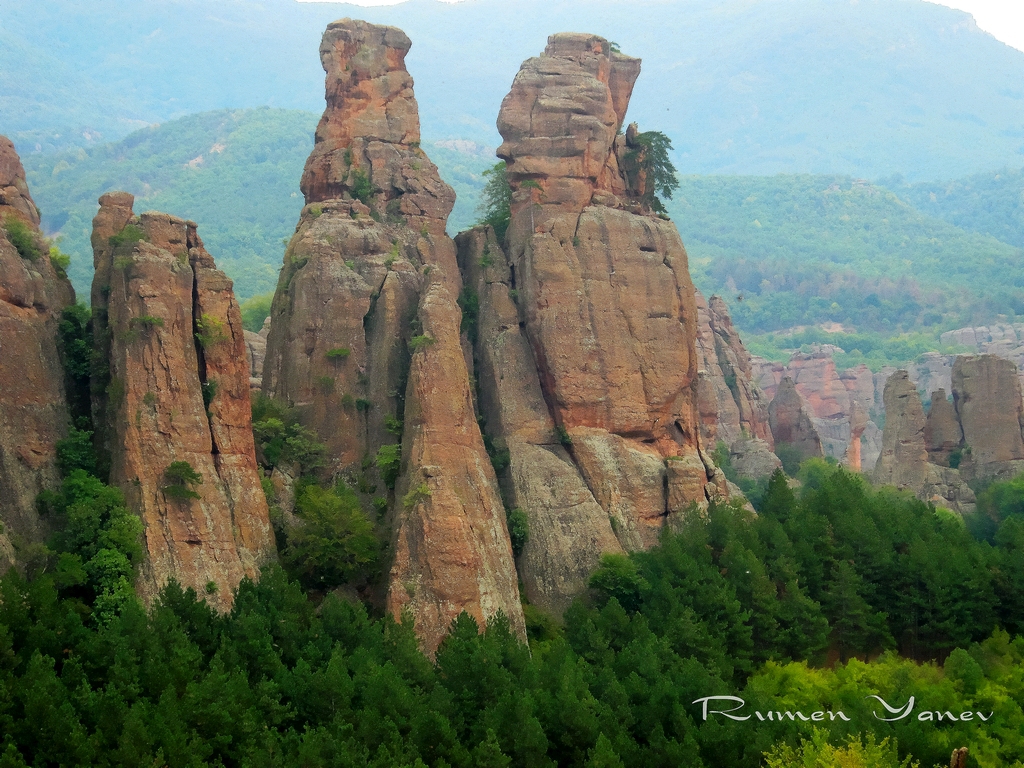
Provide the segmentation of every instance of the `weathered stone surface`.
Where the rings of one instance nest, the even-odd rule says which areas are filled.
[[[928,459],[924,438],[925,416],[919,395],[906,370],[898,370],[890,376],[884,394],[886,421],[883,433],[883,446],[874,471],[874,481],[879,484],[893,485],[900,489],[909,489],[916,493],[923,487]]]
[[[230,608],[232,592],[244,576],[257,577],[261,564],[276,557],[267,506],[260,486],[250,421],[249,372],[246,362],[240,312],[229,281],[205,251],[193,223],[153,212],[132,217],[130,196],[105,195],[95,221],[93,237],[97,267],[92,294],[103,298],[94,308],[96,326],[107,330],[97,352],[106,355],[111,371],[101,404],[93,403],[110,455],[110,478],[142,518],[147,556],[139,577],[138,593],[149,601],[171,577],[196,590],[221,611]],[[197,498],[175,498],[165,471],[175,461],[187,462],[203,479],[192,488]],[[117,221],[137,228],[144,238],[111,247],[109,238]]]
[[[18,547],[42,541],[48,530],[38,514],[34,500],[40,491],[57,487],[60,481],[55,462],[55,443],[67,435],[69,415],[64,388],[64,375],[57,347],[57,328],[63,308],[74,302],[74,293],[67,279],[57,274],[46,253],[45,244],[37,230],[38,216],[28,191],[21,163],[9,140],[0,135],[0,225],[11,215],[25,221],[38,239],[42,257],[31,261],[22,258],[0,226],[0,525],[0,574],[13,565]]]
[[[525,511],[529,522],[529,537],[516,564],[529,602],[558,617],[585,588],[591,572],[597,567],[602,553],[623,551],[611,525],[608,513],[599,505],[572,458],[555,433],[555,425],[543,395],[532,347],[520,324],[511,271],[503,251],[490,228],[479,227],[457,236],[458,258],[469,296],[475,296],[479,306],[473,336],[476,375],[479,383],[480,407],[487,431],[499,450],[509,450],[509,464],[504,490],[511,506]]]
[[[793,447],[802,460],[807,458],[823,456],[822,443],[809,413],[810,409],[803,400],[792,378],[786,376],[782,380],[773,399],[769,405],[769,422],[777,449],[783,444]]]
[[[935,464],[948,467],[950,455],[953,451],[963,445],[963,435],[953,403],[947,399],[946,391],[941,388],[931,393],[931,404],[924,430],[924,438],[930,461]]]
[[[731,464],[739,477],[749,479],[757,479],[769,476],[782,465],[778,457],[774,454],[766,441],[756,438],[736,440],[729,448]]]
[[[484,447],[474,411],[459,331],[461,316],[456,304],[457,269],[447,274],[446,267],[435,263],[420,301],[419,314],[424,333],[434,341],[413,354],[409,377],[403,447],[407,469],[398,487],[403,499],[397,518],[397,539],[387,606],[397,617],[405,607],[412,610],[423,646],[432,651],[440,644],[452,620],[465,609],[482,624],[500,610],[507,615],[519,636],[525,636],[525,625],[519,605],[517,579],[503,507],[493,469]]]
[[[244,330],[244,336],[247,361],[250,373],[250,389],[254,391],[262,390],[263,367],[266,355],[267,339],[269,334],[270,318],[268,317],[259,333]]]
[[[8,215],[16,215],[37,230],[40,223],[39,211],[30,194],[23,166],[12,142],[5,136],[0,135],[0,222]]]
[[[1024,422],[1024,404],[1021,393],[1021,385],[1016,367],[1011,361],[991,355],[957,356],[952,373],[952,391],[955,408],[962,428],[964,443],[970,450],[961,466],[964,473],[971,477],[1007,477],[1024,470],[1024,438],[1021,433]]]
[[[957,470],[929,463],[925,437],[926,419],[918,392],[905,370],[898,370],[891,376],[886,386],[884,395],[886,415],[882,450],[875,466],[874,482],[910,491],[922,500],[961,512],[969,512],[974,510],[975,497]]]
[[[696,297],[698,312],[698,334],[696,342],[699,358],[698,403],[702,436],[710,446],[721,440],[729,445],[744,437],[759,439],[767,443],[770,451],[772,442],[767,416],[768,401],[753,379],[751,359],[731,321],[726,304],[719,296],[713,296],[707,302],[698,290]]]
[[[525,631],[504,511],[473,408],[473,394],[460,340],[459,277],[454,245],[444,231],[455,197],[419,146],[419,120],[411,79],[403,61],[411,43],[401,30],[345,19],[328,25],[320,50],[325,71],[327,104],[301,184],[307,203],[288,249],[272,309],[264,373],[264,392],[299,407],[303,424],[314,429],[328,447],[331,474],[360,472],[363,458],[396,441],[394,425],[404,418],[402,473],[389,507],[394,552],[385,601],[392,613],[411,608],[424,649],[434,651],[453,619],[464,609],[482,622],[501,609],[522,637]]]
[[[669,495],[705,504],[709,498],[728,492],[701,446],[698,394],[697,309],[686,254],[674,225],[644,210],[640,202],[645,179],[624,172],[628,148],[636,135],[635,125],[617,139],[640,61],[610,51],[610,43],[594,35],[552,35],[542,56],[525,61],[500,109],[498,126],[504,141],[497,153],[505,160],[513,194],[507,258],[518,296],[520,321],[531,346],[543,396],[554,425],[573,439],[570,453],[606,515],[616,522],[618,541],[627,548],[651,545],[670,508]],[[672,472],[665,472],[664,459],[685,457]],[[590,530],[583,539],[597,540]]]

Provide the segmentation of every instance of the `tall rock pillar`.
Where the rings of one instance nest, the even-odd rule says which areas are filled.
[[[64,373],[58,352],[57,335],[62,308],[74,303],[74,292],[66,277],[55,271],[38,228],[39,214],[27,187],[23,167],[11,141],[0,135],[0,524],[0,575],[7,570],[16,560],[15,545],[36,543],[45,539],[46,527],[37,512],[35,500],[40,491],[59,486],[55,449],[57,441],[67,435],[69,415],[64,386]]]
[[[232,593],[243,577],[257,577],[260,565],[276,556],[266,500],[262,491],[250,423],[249,379],[240,313],[230,282],[203,247],[194,223],[157,213],[132,214],[132,197],[124,192],[103,195],[93,229],[95,276],[93,286],[96,356],[107,363],[106,377],[94,376],[94,413],[98,434],[109,456],[110,483],[119,487],[143,520],[147,557],[136,589],[147,602],[172,578],[196,591],[222,612],[231,606]]]
[[[411,610],[424,648],[432,653],[459,612],[466,610],[482,624],[500,609],[508,616],[516,632],[526,634],[503,504],[474,412],[472,387],[461,343],[459,297],[462,287],[454,244],[444,231],[455,197],[419,145],[418,108],[404,58],[412,44],[401,30],[345,19],[328,25],[319,51],[326,74],[326,108],[300,185],[307,203],[287,251],[274,302],[264,370],[264,392],[297,407],[303,421],[329,445],[330,471],[349,475],[372,472],[372,457],[401,441],[401,473],[388,505],[394,556],[388,579],[387,607],[395,615]]]

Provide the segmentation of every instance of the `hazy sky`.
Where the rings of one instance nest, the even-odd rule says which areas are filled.
[[[980,28],[988,32],[1003,42],[1024,52],[1024,0],[925,0],[941,5],[962,10],[972,14]],[[394,5],[406,0],[296,0],[300,2],[344,2],[360,6]],[[464,0],[440,0],[444,2],[460,2]]]

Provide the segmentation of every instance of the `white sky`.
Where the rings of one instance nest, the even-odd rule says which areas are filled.
[[[1024,52],[1024,0],[925,0],[941,5],[962,10],[972,14],[978,26],[1003,42]],[[398,4],[406,0],[297,0],[297,2],[343,2],[354,5],[367,6],[392,5]],[[463,0],[440,0],[444,2],[460,2]]]

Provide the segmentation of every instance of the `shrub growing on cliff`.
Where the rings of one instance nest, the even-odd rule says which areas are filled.
[[[180,501],[199,498],[199,494],[192,487],[203,482],[202,476],[187,461],[174,461],[165,469],[164,478],[168,483],[162,489],[166,497],[172,499]]]
[[[503,241],[510,222],[512,190],[507,177],[506,165],[504,161],[500,161],[489,169],[483,172],[486,182],[481,193],[481,199],[477,209],[477,214],[481,217],[477,223],[492,226],[499,241]]]
[[[219,319],[208,314],[202,314],[200,318],[195,321],[195,337],[205,351],[216,344],[229,340],[229,335],[225,323]]]
[[[400,472],[401,464],[401,444],[389,444],[384,445],[379,448],[375,458],[375,463],[387,488],[393,489]]]
[[[147,240],[148,239],[144,231],[138,226],[132,223],[128,223],[122,230],[109,238],[110,245],[115,248],[126,245],[132,245],[138,242]]]
[[[22,258],[33,261],[39,258],[41,253],[35,234],[27,224],[16,216],[7,216],[4,221],[4,228],[7,234],[7,238],[16,249]]]
[[[641,197],[641,202],[656,213],[665,213],[665,208],[658,195],[670,200],[673,193],[679,186],[675,168],[669,157],[672,146],[671,140],[661,131],[649,131],[636,134],[631,150],[626,154],[627,162],[635,164],[637,171],[643,172],[646,178],[645,188]]]

